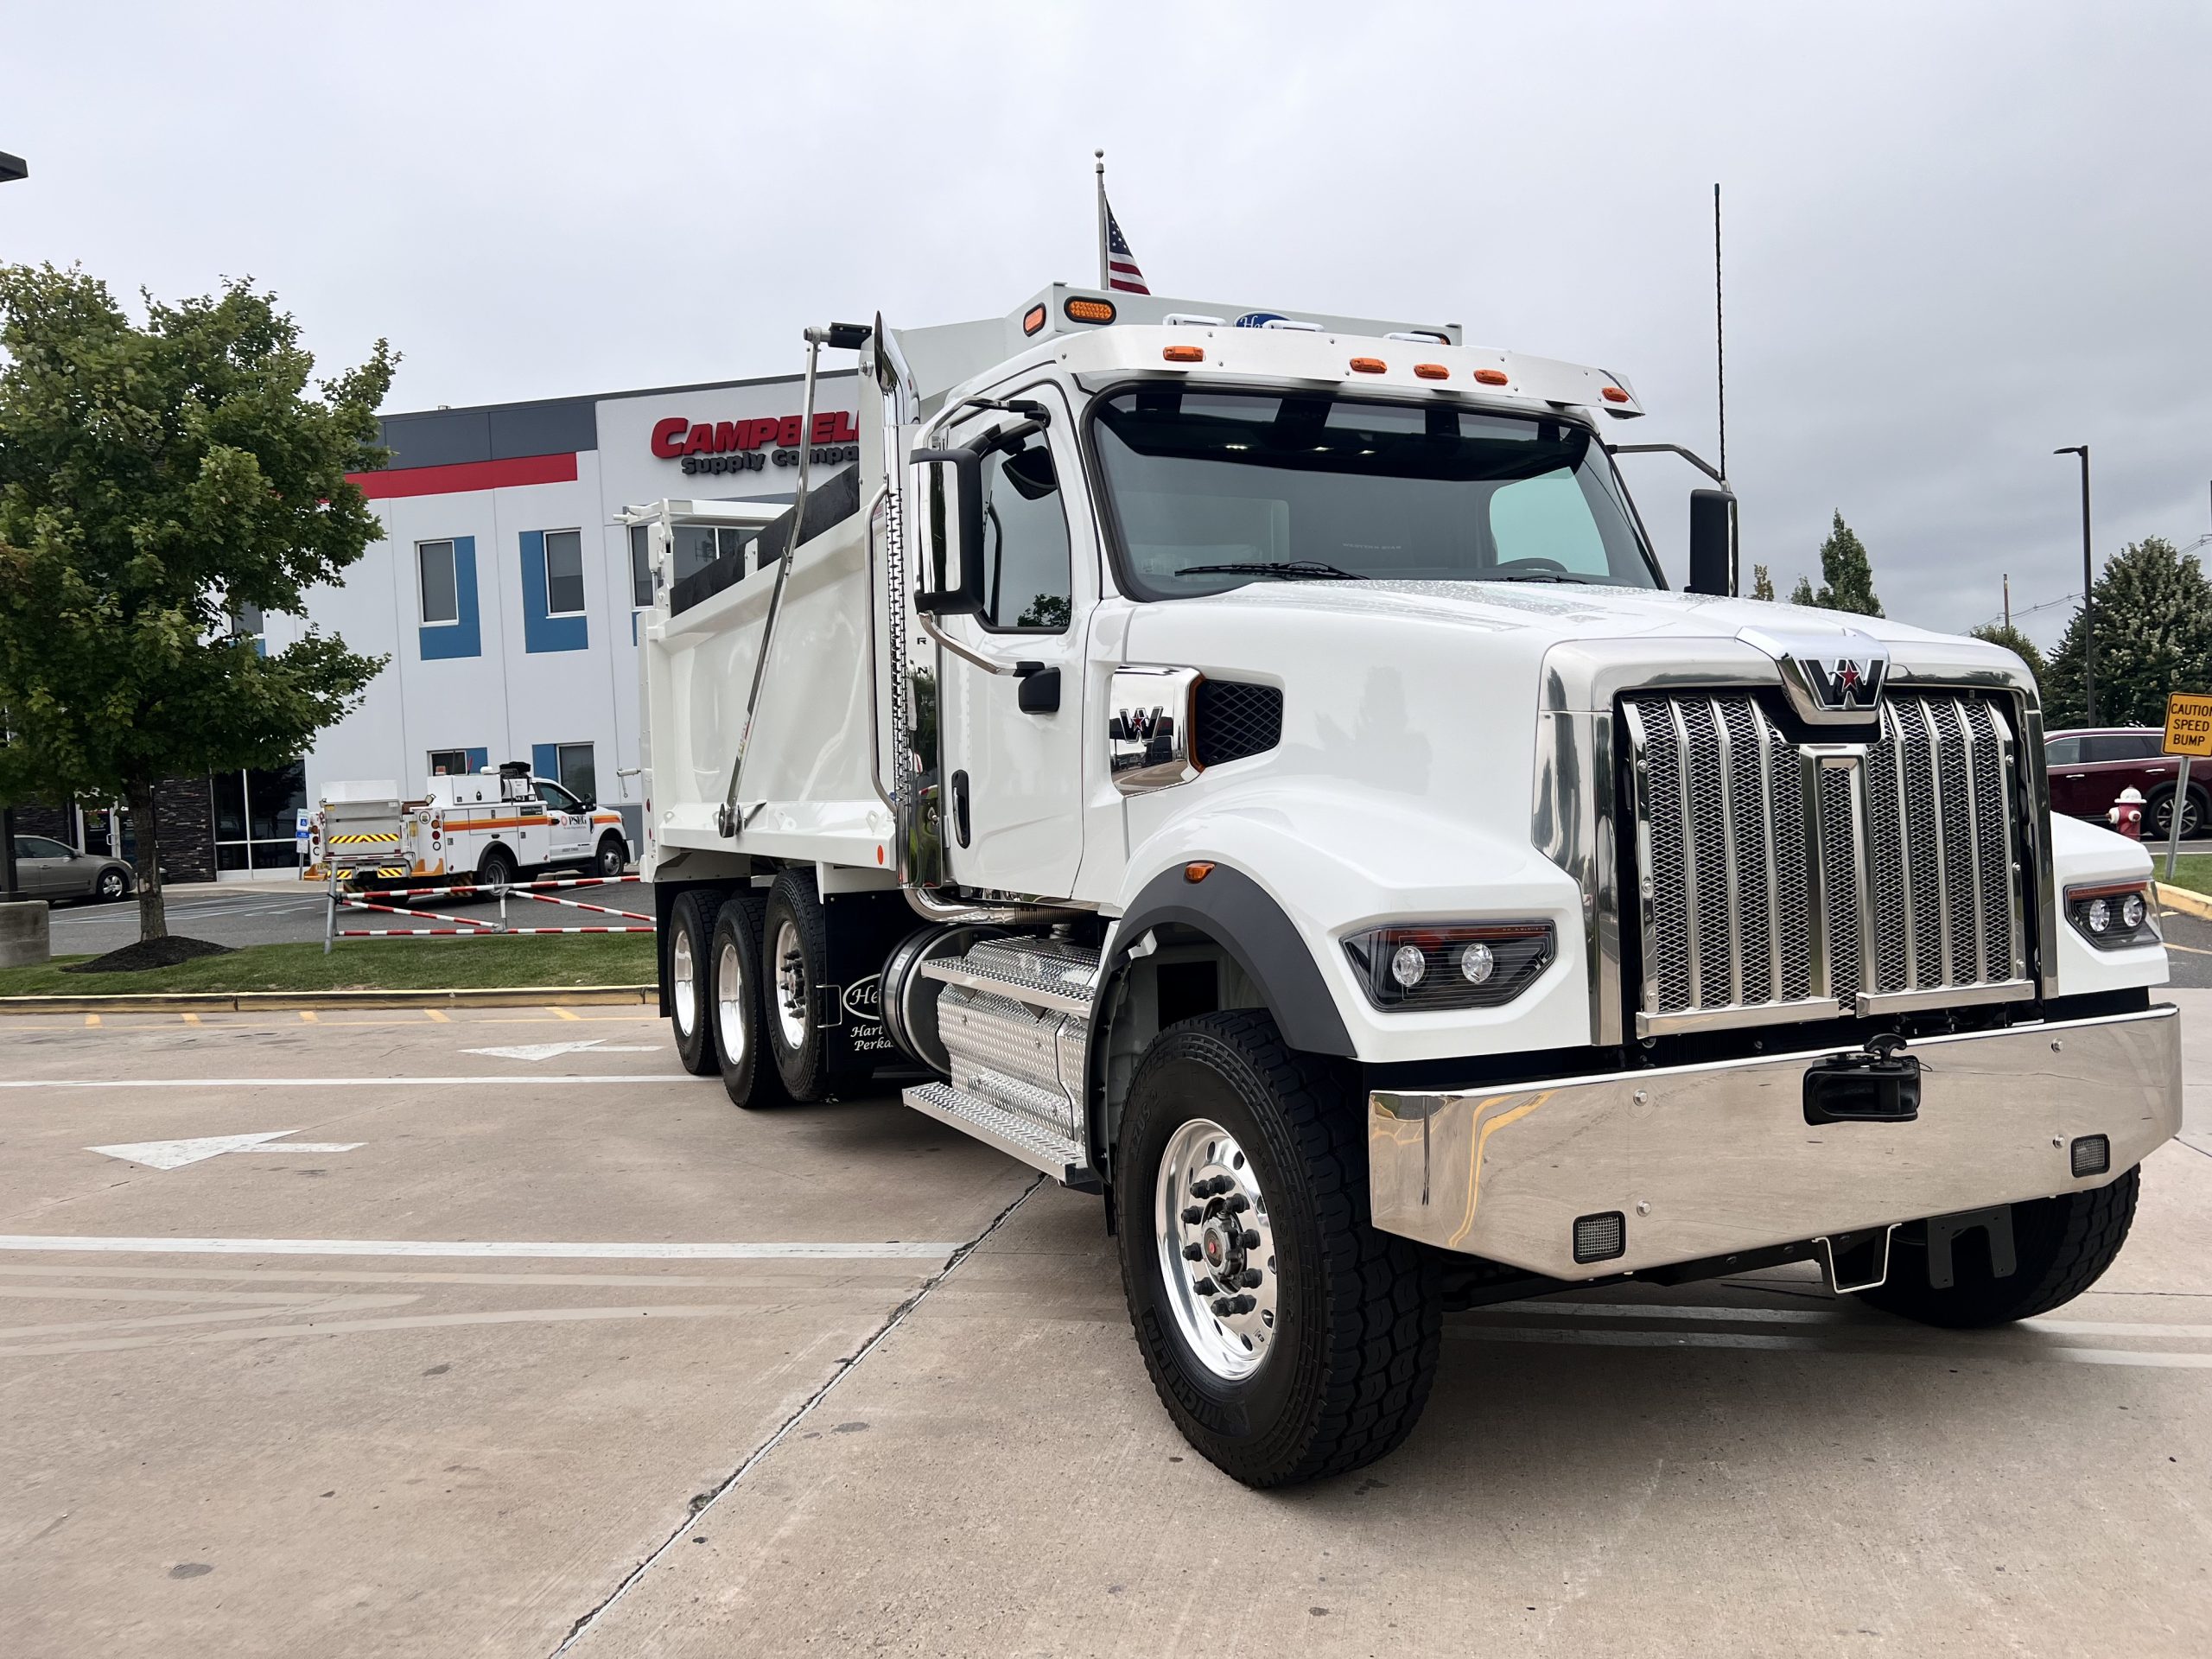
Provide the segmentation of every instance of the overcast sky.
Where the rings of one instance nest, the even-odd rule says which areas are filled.
[[[1745,550],[1787,593],[1840,510],[1866,542],[1890,614],[1958,629],[1993,617],[2009,570],[2017,611],[2079,589],[2078,475],[2054,446],[2093,445],[2099,553],[2152,532],[2187,543],[2212,527],[2208,60],[2212,9],[2196,5],[1205,4],[806,4],[232,6],[11,3],[0,36],[0,148],[27,158],[33,176],[0,193],[0,259],[79,263],[119,290],[178,297],[244,273],[274,289],[333,369],[386,335],[404,355],[391,409],[499,401],[791,371],[805,323],[882,313],[896,325],[1003,314],[1049,280],[1093,281],[1091,149],[1106,147],[1116,210],[1154,292],[1210,301],[1464,322],[1469,340],[1600,364],[1630,378],[1651,415],[1618,435],[1715,451],[1711,185],[1726,189],[1729,468],[1744,503]],[[1623,463],[1677,581],[1692,473],[1674,460]],[[2064,605],[2021,619],[2045,643],[2063,626]]]

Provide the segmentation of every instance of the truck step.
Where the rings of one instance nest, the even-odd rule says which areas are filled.
[[[1061,1185],[1086,1191],[1097,1191],[1101,1185],[1084,1145],[1033,1115],[990,1098],[962,1090],[949,1083],[938,1082],[909,1087],[903,1092],[906,1104],[1044,1173]]]
[[[960,957],[930,962],[920,969],[924,976],[953,985],[995,995],[1030,1007],[1089,1016],[1100,963],[1097,950],[1058,939],[1016,936],[981,939]]]

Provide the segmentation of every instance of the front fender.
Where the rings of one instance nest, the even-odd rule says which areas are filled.
[[[1131,852],[1118,920],[1108,942],[1102,985],[1109,983],[1146,930],[1165,921],[1185,921],[1213,936],[1261,988],[1288,1042],[1300,1048],[1382,1063],[1585,1046],[1591,1041],[1580,892],[1570,877],[1529,847],[1427,812],[1415,801],[1311,785],[1257,791],[1170,817]],[[1380,923],[1549,919],[1560,933],[1554,964],[1517,999],[1496,1009],[1385,1014],[1370,1004],[1341,943],[1346,936]],[[1202,882],[1187,881],[1184,868],[1199,861],[1217,867]]]

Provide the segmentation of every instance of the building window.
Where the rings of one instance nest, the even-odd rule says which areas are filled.
[[[741,549],[757,536],[758,531],[741,526],[693,524],[674,527],[672,580],[680,582],[707,568],[719,558],[738,559]]]
[[[465,776],[470,771],[467,750],[440,750],[429,753],[429,772],[431,776]]]
[[[216,772],[210,777],[217,868],[219,872],[294,868],[299,857],[296,832],[297,812],[307,804],[303,762],[280,768]]]
[[[461,620],[454,542],[448,540],[416,543],[422,623],[425,626],[455,625]]]
[[[594,744],[582,743],[557,745],[558,780],[583,802],[594,802],[597,799]]]
[[[629,528],[629,547],[634,608],[648,608],[653,604],[653,591],[649,557],[649,526],[637,524]]]
[[[548,614],[553,616],[583,614],[586,606],[581,531],[548,531],[545,536]]]

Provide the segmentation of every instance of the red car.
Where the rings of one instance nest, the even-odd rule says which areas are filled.
[[[2081,728],[2046,735],[2045,754],[2053,811],[2107,824],[2107,814],[2124,789],[2133,786],[2145,797],[2144,837],[2163,841],[2170,835],[2178,760],[2164,753],[2162,728]],[[2197,836],[2212,818],[2212,759],[2193,760],[2183,820],[2183,838]]]

